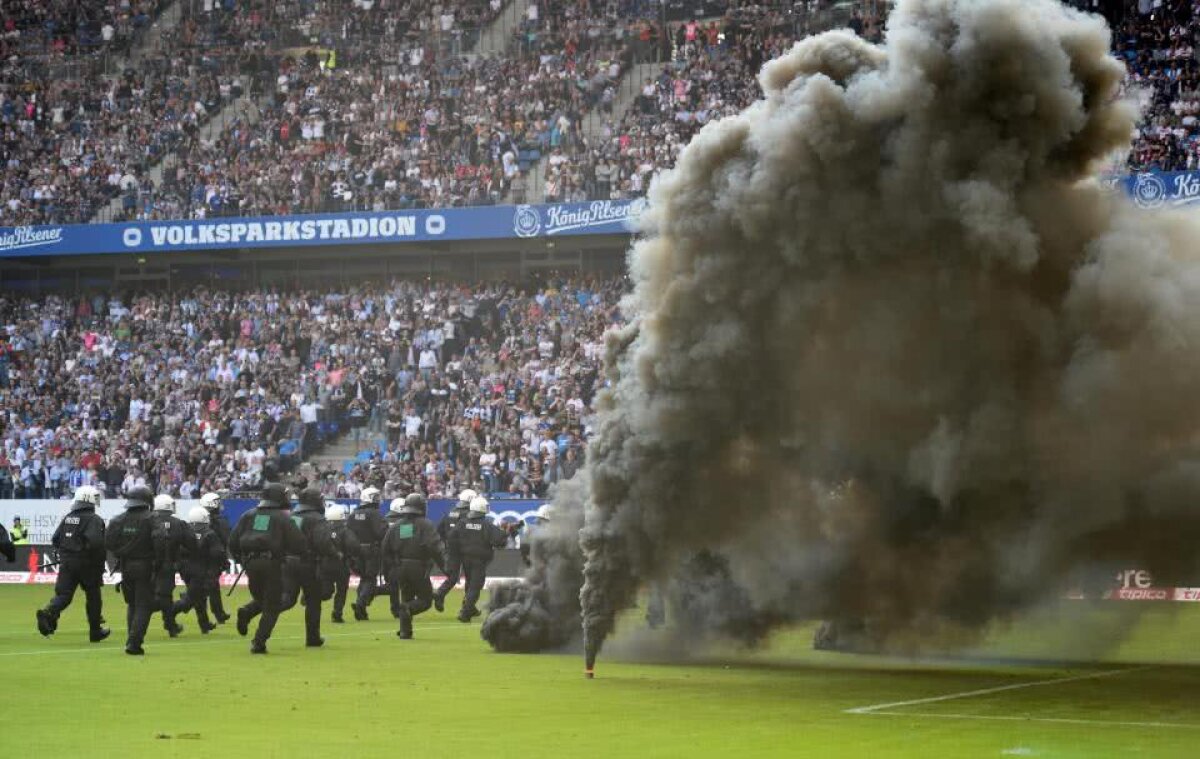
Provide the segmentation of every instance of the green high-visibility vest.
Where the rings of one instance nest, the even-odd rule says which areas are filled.
[[[19,526],[14,526],[10,533],[13,545],[25,545],[29,544],[28,533],[28,529],[23,525]]]

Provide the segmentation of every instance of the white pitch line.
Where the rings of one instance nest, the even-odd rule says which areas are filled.
[[[1026,682],[911,700],[871,705],[849,709],[844,712],[850,714],[870,714],[900,707],[961,699],[1027,688],[1102,678],[1149,669],[1158,665],[1147,665],[1145,666],[1099,672],[1030,682]]]
[[[0,657],[57,655],[112,650],[120,650],[110,645],[94,644],[87,648],[36,650],[32,651],[0,652]],[[223,643],[241,643],[248,644],[252,636],[231,638],[212,638],[182,641],[161,641],[162,645],[170,648],[197,645],[215,645]],[[418,638],[423,629],[431,632],[441,629],[478,629],[474,626],[464,626],[459,623],[432,623],[414,628]],[[349,633],[330,633],[323,636],[329,639],[334,639],[382,634],[390,632],[394,635],[394,630],[386,628],[381,630],[366,631]],[[281,637],[272,637],[271,641],[287,641],[304,640],[304,636],[285,636]],[[159,641],[149,643],[152,651],[166,650],[157,648]],[[114,636],[118,635],[114,630]]]
[[[874,711],[868,713],[874,715],[942,719],[982,720],[1056,723],[1082,725],[1100,725],[1128,727],[1178,728],[1183,729],[1200,729],[1199,724],[1139,721],[1099,720],[1076,718],[1062,718],[1004,715],[973,715],[969,714]]]

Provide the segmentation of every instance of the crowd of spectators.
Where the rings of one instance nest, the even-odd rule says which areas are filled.
[[[326,292],[226,291],[32,298],[0,295],[0,498],[62,497],[83,484],[94,484],[112,498],[139,484],[186,498],[211,490],[231,492],[256,488],[269,473],[291,471],[329,438],[350,434],[369,452],[343,467],[313,474],[328,496],[354,497],[366,483],[386,482],[389,496],[418,490],[431,497],[450,496],[469,485],[490,493],[541,496],[552,482],[571,476],[581,463],[593,398],[601,383],[602,332],[618,320],[623,279],[562,279],[525,287],[501,283],[472,286],[403,282]]]
[[[149,190],[148,168],[170,152],[187,146],[210,116],[239,95],[261,68],[261,43],[255,40],[250,26],[232,25],[221,27],[198,23],[185,12],[180,25],[163,35],[159,49],[147,51],[117,75],[107,77],[101,69],[80,71],[78,76],[60,77],[54,68],[14,70],[0,79],[0,226],[48,223],[77,223],[89,221],[98,210],[119,194],[127,197],[126,208],[133,210],[137,196]]]
[[[1197,65],[1196,48],[1200,3],[1195,0],[1169,0],[1151,3],[1143,1],[1130,3],[1124,19],[1114,29],[1114,53],[1125,62],[1128,72],[1127,86],[1143,104],[1143,118],[1135,133],[1132,149],[1128,158],[1128,169],[1135,171],[1160,170],[1167,171],[1200,168],[1200,66]]]
[[[470,32],[504,10],[500,1],[459,0],[431,5],[405,16],[388,10],[393,3],[360,1],[281,6],[272,10],[280,38],[313,43],[303,48],[288,48],[270,58],[274,82],[260,102],[256,120],[237,117],[212,140],[195,141],[179,151],[161,186],[139,196],[128,216],[142,219],[434,207],[494,204],[524,193],[524,170],[543,154],[582,148],[581,119],[592,108],[611,108],[616,83],[634,55],[657,55],[652,47],[634,47],[653,27],[644,17],[656,7],[645,0],[612,2],[535,0],[515,27],[514,38],[501,55],[462,55],[477,40]]]

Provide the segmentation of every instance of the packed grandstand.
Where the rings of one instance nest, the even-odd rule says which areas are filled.
[[[180,0],[26,1],[6,3],[0,45],[0,226],[388,210],[640,197],[704,124],[746,107],[757,95],[756,70],[802,36],[838,24],[874,40],[882,34],[887,2],[765,2],[657,0]],[[580,466],[596,394],[603,385],[603,332],[621,321],[622,276],[572,272],[533,279],[432,281],[424,277],[307,287],[238,282],[190,289],[0,294],[0,498],[60,497],[87,483],[115,497],[140,484],[189,499],[206,490],[254,490],[271,468],[290,472],[335,441],[355,440],[355,456],[312,470],[327,496],[354,497],[371,477],[436,497],[474,486],[488,493],[538,497]],[[1127,168],[1170,170],[1196,167],[1198,132],[1193,2],[1076,2],[1105,14],[1115,27],[1113,45],[1146,109]]]

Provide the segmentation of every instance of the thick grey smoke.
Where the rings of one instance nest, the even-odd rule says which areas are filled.
[[[557,645],[577,631],[566,598],[579,587],[585,641],[596,651],[646,581],[672,580],[683,623],[757,640],[774,625],[797,618],[868,620],[873,634],[896,646],[964,639],[990,621],[1054,593],[1087,562],[1127,558],[1168,574],[1189,567],[1200,527],[1200,460],[1192,443],[1200,427],[1200,218],[1137,210],[1089,177],[1103,159],[1127,143],[1137,112],[1117,95],[1124,68],[1110,56],[1105,23],[1047,0],[900,0],[881,48],[840,31],[805,40],[759,75],[765,97],[741,114],[706,127],[652,189],[644,236],[631,251],[630,326],[610,336],[609,389],[580,485],[555,499],[560,513],[583,513],[581,578],[570,533],[561,533],[516,603],[492,612],[512,630],[533,617],[539,633],[521,645],[484,634],[502,650]]]

